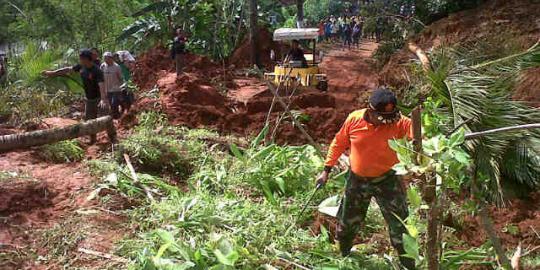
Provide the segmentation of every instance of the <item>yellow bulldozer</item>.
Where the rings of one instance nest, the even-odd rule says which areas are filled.
[[[307,62],[307,65],[298,61],[285,61],[285,59],[276,62],[273,72],[264,74],[266,80],[272,80],[276,85],[283,84],[288,86],[294,83],[298,83],[303,86],[309,86],[314,87],[322,91],[326,91],[328,87],[327,78],[326,74],[320,72],[319,64],[322,60],[322,54],[318,56],[316,54],[316,47],[318,35],[318,28],[281,28],[274,31],[273,36],[273,40],[279,42],[291,41],[295,40],[300,41],[312,41],[312,53],[305,53],[304,56]],[[275,53],[271,58],[275,61]]]

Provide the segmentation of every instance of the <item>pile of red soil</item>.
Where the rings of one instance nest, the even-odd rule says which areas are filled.
[[[520,241],[524,248],[531,247],[535,247],[540,245],[540,211],[537,210],[540,203],[540,193],[538,193],[531,194],[530,198],[521,200],[517,199],[513,200],[506,208],[491,207],[489,212],[494,223],[494,227],[506,248],[511,250],[515,249]],[[479,246],[485,243],[487,237],[479,220],[479,217],[467,216],[463,223],[464,227],[458,230],[457,234],[460,239],[474,246]]]
[[[169,72],[175,71],[175,62],[171,57],[170,50],[160,45],[158,45],[139,56],[133,69],[133,81],[143,90],[149,90],[155,86],[159,78],[162,71]],[[209,76],[213,76],[217,73],[223,73],[223,69],[206,57],[189,53],[185,55],[185,72],[191,72],[195,71]]]
[[[523,49],[528,48],[537,41],[540,35],[540,20],[538,16],[538,10],[540,10],[540,2],[527,0],[517,0],[515,1],[488,1],[477,8],[452,14],[448,17],[435,22],[427,27],[419,34],[410,40],[426,51],[442,45],[469,45],[481,40],[499,40],[502,44],[506,43],[517,44]],[[411,73],[407,65],[416,56],[405,48],[393,55],[380,74],[380,84],[392,86],[399,89],[406,87]],[[517,87],[515,97],[521,100],[532,101],[538,106],[540,102],[540,94],[535,89],[539,89],[540,77],[534,74],[538,74],[538,70],[533,70],[522,75],[523,84]]]
[[[536,68],[531,68],[523,72],[520,77],[514,93],[513,98],[517,100],[528,101],[528,105],[536,107],[540,107],[540,76],[538,76],[540,73],[540,67]]]
[[[157,85],[160,90],[160,99],[152,101],[160,105],[157,106],[149,101],[150,108],[158,107],[167,114],[172,124],[183,125],[194,128],[199,127],[211,127],[222,133],[232,133],[244,136],[257,134],[263,127],[273,100],[273,96],[267,88],[258,84],[234,88],[228,90],[241,96],[243,91],[249,92],[253,95],[247,100],[237,100],[221,94],[216,87],[198,73],[187,73],[177,78],[174,73],[162,73]],[[304,124],[306,128],[311,135],[322,141],[328,141],[337,131],[341,123],[347,114],[349,110],[335,110],[336,104],[334,97],[314,89],[304,88],[291,97],[291,109],[300,111],[311,119]],[[306,141],[294,126],[290,120],[286,118],[279,127],[277,134],[277,141],[283,143],[301,143]],[[273,111],[270,115],[272,123],[284,112],[284,108],[275,103]]]
[[[157,86],[158,92],[150,95],[142,94],[135,109],[140,110],[159,110],[166,113],[171,123],[191,127],[209,127],[226,134],[231,133],[243,136],[257,134],[263,128],[273,101],[273,97],[265,82],[259,79],[234,75],[231,70],[225,70],[205,57],[189,55],[184,75],[177,77],[174,71],[174,66],[165,48],[157,46],[138,58],[135,66],[134,79],[144,93]],[[359,98],[371,86],[370,79],[375,78],[366,64],[349,56],[346,64],[341,57],[336,61],[329,60],[323,68],[333,72],[347,67],[352,71],[360,70],[372,74],[368,76],[330,76],[330,91],[325,93],[315,89],[303,87],[297,90],[290,100],[290,109],[298,111],[308,119],[303,125],[312,137],[321,142],[329,142],[349,113],[357,108]],[[302,144],[308,142],[293,124],[289,117],[285,117],[275,134],[277,143]],[[276,103],[270,116],[271,123],[275,123],[277,118],[283,114],[284,108]],[[132,126],[137,120],[130,116],[120,122],[125,126]],[[270,32],[261,29],[261,36],[271,41]],[[358,57],[366,58],[365,52],[359,50]],[[241,46],[236,53],[246,49]],[[280,95],[287,96],[284,90]],[[243,59],[232,57],[239,61]],[[261,40],[265,44],[269,42]],[[272,48],[271,44],[266,48]]]
[[[258,48],[260,55],[260,60],[262,65],[267,68],[273,68],[275,63],[271,60],[270,55],[271,50],[275,50],[274,51],[279,58],[279,52],[285,50],[285,47],[276,42],[273,41],[272,33],[270,33],[266,28],[262,27],[259,30],[257,38]],[[251,43],[249,37],[250,36],[246,36],[237,48],[233,52],[228,60],[228,63],[237,67],[251,67]]]

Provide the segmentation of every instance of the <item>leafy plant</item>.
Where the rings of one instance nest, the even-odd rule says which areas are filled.
[[[231,151],[235,157],[243,162],[244,170],[240,177],[261,191],[268,200],[273,203],[277,203],[276,196],[290,196],[298,192],[306,190],[305,182],[310,180],[322,166],[322,161],[313,147],[308,145],[302,146],[288,146],[284,147],[273,144],[265,146],[259,146],[259,144],[265,136],[268,129],[266,126],[256,139],[252,142],[251,147],[242,153],[235,144],[231,145]]]
[[[188,49],[197,53],[210,55],[214,58],[221,59],[232,53],[241,32],[236,30],[240,28],[236,24],[237,19],[242,24],[245,18],[241,18],[245,2],[236,0],[222,1],[174,0],[165,0],[152,2],[133,13],[132,17],[137,19],[130,25],[116,38],[120,41],[132,39],[137,47],[142,47],[157,43],[165,44],[169,43],[176,28],[180,28],[189,33]]]
[[[44,145],[39,147],[37,151],[38,156],[45,160],[57,163],[61,163],[70,162],[80,161],[84,158],[85,152],[80,146],[78,140],[65,140],[57,143]]]
[[[518,101],[511,100],[510,95],[520,72],[526,68],[539,65],[540,46],[536,45],[526,51],[493,60],[483,61],[479,64],[473,60],[474,65],[469,65],[468,59],[477,59],[445,49],[438,50],[431,55],[433,70],[423,82],[432,89],[431,94],[434,100],[442,103],[436,109],[448,122],[437,127],[441,133],[446,133],[461,124],[466,132],[476,132],[500,127],[531,123],[540,118],[540,111],[531,109]],[[507,133],[501,133],[483,137],[466,143],[467,152],[473,158],[482,182],[481,186],[484,193],[493,200],[503,201],[503,185],[501,179],[505,179],[504,183],[513,183],[523,189],[532,188],[539,185],[538,181],[540,174],[540,161],[537,146],[540,136],[539,130],[526,130]]]
[[[89,196],[92,198],[99,195],[100,191],[104,189],[111,189],[116,190],[122,195],[139,200],[146,198],[148,199],[156,197],[168,196],[180,193],[179,187],[160,177],[142,173],[136,173],[137,178],[135,180],[127,166],[122,166],[113,160],[106,159],[104,160],[92,160],[88,162],[88,167],[93,175],[101,178],[102,180],[95,191]]]

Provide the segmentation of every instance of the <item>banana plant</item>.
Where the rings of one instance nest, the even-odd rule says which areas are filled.
[[[168,44],[173,35],[175,28],[180,28],[189,33],[188,48],[197,53],[208,54],[216,58],[222,58],[228,55],[234,48],[241,29],[236,26],[237,21],[242,25],[241,16],[245,2],[238,0],[215,0],[211,1],[195,0],[165,0],[151,3],[131,15],[138,20],[125,28],[117,38],[118,42],[130,39],[134,40],[134,46],[139,47],[150,46],[155,43]]]

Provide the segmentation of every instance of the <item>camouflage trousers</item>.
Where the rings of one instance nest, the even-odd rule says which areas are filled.
[[[350,252],[355,237],[365,219],[370,202],[372,197],[375,197],[377,203],[387,224],[392,246],[398,251],[399,255],[406,254],[403,245],[403,234],[408,233],[406,228],[398,218],[405,220],[408,215],[408,209],[406,199],[406,194],[401,183],[401,179],[392,170],[390,172],[378,178],[369,178],[358,176],[350,172],[346,188],[345,194],[341,202],[338,215],[340,221],[337,234],[340,245],[340,249],[343,256],[347,256]],[[402,265],[409,269],[414,269],[414,260],[400,256],[400,260]]]

